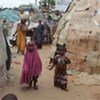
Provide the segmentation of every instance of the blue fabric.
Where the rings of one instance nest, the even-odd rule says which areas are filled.
[[[6,9],[0,12],[0,18],[5,19],[13,23],[14,23],[20,19],[19,12],[15,10],[12,10]]]

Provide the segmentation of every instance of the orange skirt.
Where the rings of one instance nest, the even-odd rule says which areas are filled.
[[[18,31],[17,38],[17,44],[16,42],[18,49],[22,52],[26,51],[25,50],[26,44],[26,33],[24,32]]]

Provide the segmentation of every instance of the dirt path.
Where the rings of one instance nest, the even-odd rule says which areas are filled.
[[[0,88],[0,97],[1,97],[6,94],[9,93],[13,93],[17,95],[18,96],[18,100],[100,100],[100,87],[98,86],[89,86],[91,87],[83,86],[75,86],[72,81],[72,78],[74,77],[69,77],[68,92],[66,92],[54,87],[53,84],[53,77],[54,73],[53,70],[51,71],[48,70],[47,67],[49,59],[49,55],[51,50],[50,46],[44,46],[42,50],[39,51],[43,62],[43,70],[41,75],[39,79],[38,86],[39,84],[39,89],[40,90],[36,91],[33,89],[29,89],[25,86],[21,86],[20,83],[20,78],[22,66],[23,56],[21,55],[16,54],[16,48],[13,48],[12,50],[13,54],[13,58],[11,71],[10,71],[13,76],[12,78],[5,87]]]

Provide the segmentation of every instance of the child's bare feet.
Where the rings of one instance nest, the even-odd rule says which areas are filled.
[[[38,90],[38,86],[36,84],[34,87],[35,90]]]
[[[32,85],[32,81],[30,81],[29,86],[31,89]]]
[[[62,90],[67,91],[68,91],[68,89],[64,87],[61,87]]]

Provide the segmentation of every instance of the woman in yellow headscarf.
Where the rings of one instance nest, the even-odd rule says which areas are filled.
[[[19,53],[21,51],[23,55],[25,50],[26,44],[26,34],[28,29],[26,23],[26,19],[21,19],[21,24],[20,22],[17,26],[17,32],[16,30],[17,34],[17,45],[18,49],[17,53]]]

